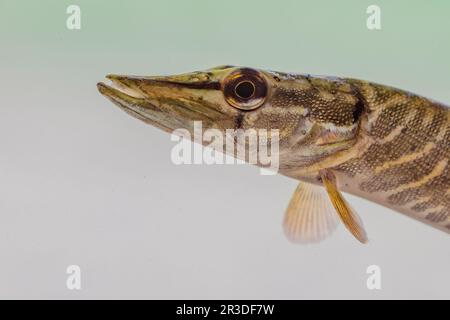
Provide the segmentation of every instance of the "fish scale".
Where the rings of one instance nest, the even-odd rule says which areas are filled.
[[[350,177],[356,182],[356,186],[371,199],[374,192],[385,192],[382,196],[377,198],[377,202],[392,206],[413,217],[427,222],[439,228],[450,229],[449,217],[450,213],[450,197],[447,193],[450,186],[449,156],[450,132],[449,109],[441,104],[409,93],[375,84],[356,81],[351,82],[361,90],[371,110],[376,110],[379,114],[370,125],[371,129],[366,132],[368,136],[377,139],[386,137],[398,127],[402,128],[392,141],[384,143],[375,143],[362,155],[341,164],[335,169]],[[379,172],[375,169],[387,163],[386,169]],[[416,117],[408,117],[412,112],[416,112]],[[439,210],[430,212],[430,211],[441,206]],[[424,121],[427,115],[431,121]],[[432,147],[425,150],[431,143]],[[393,160],[397,161],[390,165]]]

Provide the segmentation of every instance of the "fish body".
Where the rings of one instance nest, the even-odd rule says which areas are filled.
[[[340,182],[340,189],[389,207],[449,233],[450,229],[450,109],[443,104],[400,90],[372,83],[349,80],[357,89],[369,109],[363,134],[366,141],[361,149],[350,159],[333,167]]]
[[[286,73],[229,66],[223,66],[203,71],[165,77],[138,77],[110,75],[113,86],[98,83],[98,90],[125,111],[133,116],[168,132],[181,128],[193,132],[193,122],[200,120],[204,127],[224,131],[228,129],[277,129],[279,133],[279,173],[303,182],[296,191],[286,212],[285,229],[290,238],[301,242],[321,240],[334,229],[336,224],[330,215],[335,211],[356,238],[362,242],[367,240],[361,220],[339,192],[347,192],[391,208],[446,232],[450,234],[450,180],[449,163],[450,129],[449,108],[439,103],[399,89],[360,80]],[[269,138],[267,144],[274,142]]]

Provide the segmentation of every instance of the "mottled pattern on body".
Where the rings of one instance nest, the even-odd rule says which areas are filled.
[[[449,164],[450,128],[449,109],[443,105],[409,93],[380,85],[357,81],[351,81],[365,100],[368,111],[368,120],[366,133],[373,143],[359,156],[349,160],[335,167],[337,171],[345,174],[355,181],[362,192],[369,194],[375,194],[389,205],[395,207],[402,207],[411,211],[418,218],[424,219],[450,229],[450,169]]]

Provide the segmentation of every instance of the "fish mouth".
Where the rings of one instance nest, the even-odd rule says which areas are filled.
[[[157,107],[156,101],[151,101],[145,96],[143,92],[132,86],[125,81],[120,81],[125,78],[124,76],[108,75],[105,77],[111,81],[109,85],[102,82],[97,83],[97,88],[100,93],[107,98],[117,106],[131,116],[164,130],[165,131],[169,131],[173,130],[170,126],[164,125],[162,121],[164,118],[164,113],[163,109]]]
[[[211,125],[224,117],[224,113],[213,103],[203,97],[211,96],[220,90],[220,83],[203,77],[197,74],[195,76],[187,75],[163,77],[146,77],[117,75],[112,74],[105,76],[111,83],[98,82],[97,87],[98,91],[121,109],[130,115],[167,132],[172,132],[178,128],[192,129],[194,121],[202,121]]]

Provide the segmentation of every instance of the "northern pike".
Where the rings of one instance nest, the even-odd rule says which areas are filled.
[[[368,242],[362,221],[340,192],[346,192],[383,205],[450,234],[450,113],[448,107],[435,101],[395,88],[366,81],[347,78],[314,76],[261,70],[244,67],[222,66],[216,68],[171,76],[156,76],[148,77],[117,75],[108,75],[112,85],[97,83],[98,90],[130,115],[167,132],[182,128],[193,132],[193,121],[201,121],[204,127],[225,131],[229,129],[277,129],[279,133],[279,173],[300,181],[285,212],[284,229],[289,239],[298,242],[319,242],[334,230],[340,219],[351,233],[362,243]]]

